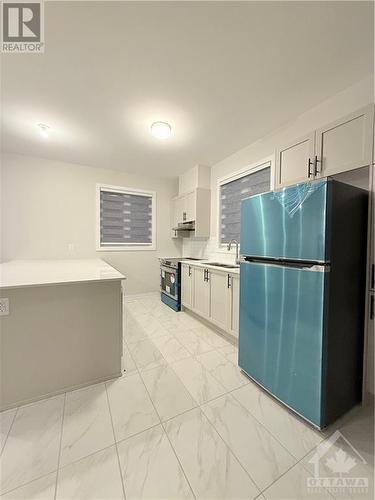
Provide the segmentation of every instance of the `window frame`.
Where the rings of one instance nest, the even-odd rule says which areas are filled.
[[[106,252],[117,251],[156,251],[156,191],[119,186],[97,183],[96,186],[96,251]],[[152,201],[151,205],[152,211],[152,230],[151,243],[123,243],[125,244],[113,243],[115,244],[101,242],[100,224],[100,194],[102,190],[105,191],[110,191],[118,193],[141,195],[151,197]]]
[[[274,180],[274,174],[275,156],[273,155],[264,159],[246,166],[246,167],[240,169],[229,175],[218,178],[216,191],[217,199],[217,250],[215,251],[222,253],[228,253],[227,244],[221,242],[221,202],[220,189],[222,185],[232,182],[248,175],[267,168],[270,168],[270,190],[274,190],[275,183]],[[233,246],[229,254],[235,254],[235,249]]]

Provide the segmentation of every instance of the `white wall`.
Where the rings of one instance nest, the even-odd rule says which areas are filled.
[[[159,256],[181,256],[181,242],[170,238],[170,199],[177,194],[177,181],[167,180],[129,174],[117,171],[90,167],[13,154],[3,154],[2,159],[1,177],[2,223],[1,242],[2,260],[23,259],[102,258],[127,276],[126,293],[139,293],[159,290]],[[96,183],[102,183],[157,191],[157,251],[132,251],[96,252],[95,229],[95,206]],[[68,248],[72,243],[73,249]]]

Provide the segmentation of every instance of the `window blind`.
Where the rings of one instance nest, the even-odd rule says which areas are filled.
[[[101,244],[115,244],[119,245],[134,244],[152,244],[152,195],[100,190],[100,240]]]
[[[241,200],[250,196],[261,193],[266,192],[270,190],[270,167],[268,167],[246,175],[236,180],[225,183],[220,186],[220,240],[222,244],[227,244],[231,239],[235,239],[240,243],[240,222]]]

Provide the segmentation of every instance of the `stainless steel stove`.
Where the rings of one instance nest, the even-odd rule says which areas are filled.
[[[160,258],[160,275],[161,301],[176,311],[181,311],[181,261],[187,260],[198,261],[203,259],[185,257],[180,258]]]

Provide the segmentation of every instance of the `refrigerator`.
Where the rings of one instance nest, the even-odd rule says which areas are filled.
[[[319,429],[326,427],[360,401],[361,397],[365,292],[367,214],[368,193],[358,188],[329,178],[322,180],[305,183],[250,197],[242,201],[241,214],[240,313],[239,348],[239,367],[258,384],[285,405]]]

